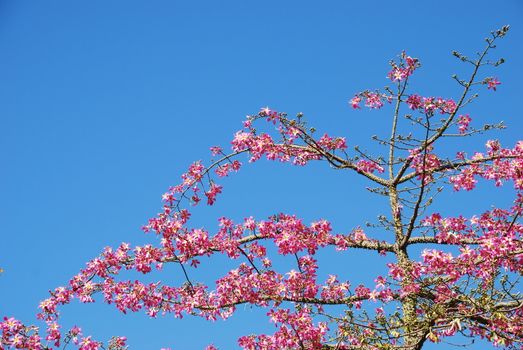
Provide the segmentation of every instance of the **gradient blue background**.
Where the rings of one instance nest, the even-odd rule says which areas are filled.
[[[180,175],[194,159],[209,159],[208,146],[228,143],[246,115],[266,105],[291,114],[302,111],[317,130],[347,137],[349,146],[368,145],[371,134],[388,134],[390,109],[378,112],[352,110],[346,102],[355,92],[386,85],[387,62],[403,50],[421,59],[423,66],[413,79],[412,88],[422,94],[456,98],[459,89],[449,76],[454,72],[465,72],[467,68],[449,54],[454,48],[469,55],[483,47],[483,38],[492,30],[509,23],[512,29],[493,57],[505,56],[507,63],[494,73],[503,82],[496,93],[480,89],[481,100],[468,109],[476,122],[504,120],[510,128],[498,136],[507,146],[522,138],[521,95],[523,51],[523,3],[519,1],[423,1],[415,2],[381,1],[363,2],[337,1],[4,1],[0,1],[0,266],[6,271],[0,275],[0,314],[15,316],[28,323],[34,322],[39,301],[47,297],[47,291],[63,284],[106,246],[117,246],[122,240],[136,245],[157,240],[142,233],[140,227],[161,208],[160,195],[171,185],[178,184]],[[336,230],[346,232],[386,211],[385,201],[364,191],[367,183],[347,173],[332,171],[323,163],[301,168],[261,161],[224,182],[224,193],[215,207],[198,209],[194,225],[215,228],[216,219],[224,214],[239,219],[253,214],[260,219],[280,211],[298,214],[308,222],[322,217],[332,221]],[[234,348],[238,336],[254,332],[273,332],[262,312],[242,307],[230,321],[210,323],[199,319],[167,317],[151,320],[141,314],[121,315],[115,308],[103,304],[75,305],[62,308],[65,325],[77,324],[100,341],[114,335],[126,335],[133,349],[155,349],[169,346],[175,349],[199,349],[212,342],[223,349]],[[329,251],[321,254],[323,274],[334,271],[355,282],[372,279],[383,265],[383,259],[365,260],[365,253],[344,253],[343,259]],[[444,213],[471,213],[510,203],[509,187],[495,192],[487,185],[476,194],[450,194],[453,200],[438,203]],[[206,279],[225,271],[228,262],[220,258],[193,273],[195,278]],[[164,274],[146,278],[153,281],[163,275],[172,284],[181,280],[180,270],[167,268]],[[459,146],[466,149],[482,149],[486,135]],[[476,211],[471,207],[482,198]]]

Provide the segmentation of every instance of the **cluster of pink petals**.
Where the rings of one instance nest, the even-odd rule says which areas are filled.
[[[360,108],[359,104],[364,98],[364,103],[366,107],[373,109],[379,109],[384,106],[384,102],[390,103],[392,100],[392,96],[386,94],[382,94],[377,92],[367,91],[363,91],[354,96],[350,101],[352,108],[356,109]]]
[[[440,97],[422,97],[416,94],[412,94],[407,98],[406,102],[410,109],[414,110],[418,110],[424,113],[431,114],[437,111],[441,114],[451,114],[455,111],[457,106],[454,100],[450,99],[444,99]]]
[[[384,172],[384,168],[380,165],[373,161],[362,159],[363,160],[359,160],[356,164],[356,166],[358,170],[363,172],[372,173],[376,170],[379,174]]]
[[[422,272],[427,275],[442,275],[450,277],[450,281],[455,281],[464,276],[475,276],[486,283],[494,278],[497,273],[497,266],[501,266],[508,271],[518,272],[523,262],[523,244],[521,240],[523,233],[523,225],[513,222],[514,216],[522,213],[521,206],[517,204],[510,210],[495,209],[485,212],[480,216],[467,219],[463,217],[449,218],[443,218],[436,212],[422,221],[427,226],[433,227],[436,232],[435,236],[439,242],[461,246],[460,253],[456,256],[450,253],[435,249],[425,249],[422,255],[423,263]],[[477,242],[477,246],[464,245],[463,242]]]
[[[360,105],[361,100],[362,100],[360,96],[358,95],[357,95],[353,97],[349,102],[351,105],[353,109],[357,109],[361,108]]]
[[[0,330],[2,333],[0,340],[0,344],[9,348],[33,350],[38,350],[51,349],[51,345],[44,345],[43,341],[38,332],[38,328],[34,326],[28,327],[24,325],[17,319],[4,317],[4,319],[0,324]],[[90,336],[85,337],[81,337],[82,333],[79,327],[75,326],[67,332],[66,339],[64,347],[73,343],[80,350],[98,350],[103,348],[101,342],[94,341]],[[45,340],[52,343],[54,347],[59,348],[61,344],[62,335],[59,329],[60,327],[57,322],[47,322],[47,327]],[[109,343],[108,350],[126,350],[126,337],[113,337]]]
[[[237,160],[232,161],[232,162],[219,165],[216,169],[215,172],[219,177],[225,177],[229,175],[229,173],[233,172],[237,172],[241,167],[241,163]]]
[[[343,150],[347,148],[346,142],[345,138],[341,137],[338,137],[334,138],[328,135],[329,134],[325,134],[316,142],[324,148],[331,151],[336,150]]]
[[[487,142],[487,153],[476,153],[471,160],[479,160],[490,159],[490,162],[478,162],[462,168],[457,175],[450,177],[450,181],[453,185],[455,190],[465,189],[469,191],[475,188],[478,177],[483,179],[495,181],[496,186],[502,185],[503,181],[512,181],[516,190],[523,190],[523,141],[519,141],[513,149],[502,148],[497,141],[492,140]]]
[[[402,81],[408,78],[416,69],[420,67],[420,63],[419,63],[418,59],[407,56],[405,52],[402,52],[401,59],[399,63],[391,62],[392,69],[387,76],[391,81]]]
[[[496,91],[498,85],[502,84],[501,83],[497,78],[490,77],[490,78],[485,79],[485,83],[487,84],[487,89],[491,89],[495,91]]]
[[[238,342],[243,349],[253,350],[264,349],[270,350],[289,349],[303,348],[310,349],[317,349],[321,348],[324,337],[328,329],[326,323],[321,323],[315,324],[308,308],[303,308],[295,312],[288,309],[282,309],[272,310],[267,314],[270,318],[278,327],[278,331],[271,335],[254,335],[241,337]]]
[[[249,156],[249,162],[254,162],[264,157],[269,160],[278,160],[284,162],[291,162],[296,165],[305,165],[310,161],[325,158],[322,150],[313,149],[299,142],[300,137],[304,137],[304,132],[296,126],[284,123],[283,114],[265,107],[255,116],[249,116],[244,123],[244,128],[235,133],[231,146],[234,155],[246,152]],[[187,172],[182,175],[182,183],[172,187],[162,197],[165,203],[165,215],[169,216],[173,208],[184,198],[188,198],[193,205],[199,204],[202,198],[201,192],[207,199],[207,204],[212,205],[216,202],[217,195],[221,193],[222,187],[213,181],[207,182],[204,178],[211,168],[206,168],[200,160],[190,165]],[[243,164],[238,159],[232,159],[231,155],[225,155],[221,147],[213,146],[211,152],[213,156],[223,155],[223,158],[217,161],[211,166],[219,177],[226,177],[232,172],[238,172]],[[333,137],[325,134],[313,142],[320,148],[329,152],[345,150],[347,147],[345,137]],[[277,141],[268,133],[259,133],[253,126],[253,122],[259,119],[263,119],[274,125],[282,139]]]
[[[42,348],[41,339],[38,333],[38,330],[34,328],[30,329],[22,324],[19,320],[11,317],[10,318],[4,317],[3,321],[0,324],[0,330],[2,334],[0,345],[10,346],[12,348],[20,349],[39,350]]]
[[[441,166],[441,161],[438,156],[432,153],[433,149],[431,145],[424,150],[416,149],[409,150],[410,167],[414,169],[416,172],[418,179],[423,180],[425,184],[433,181],[433,171]]]
[[[459,115],[457,120],[458,128],[460,134],[464,134],[468,129],[469,125],[472,120],[468,113],[464,115]]]

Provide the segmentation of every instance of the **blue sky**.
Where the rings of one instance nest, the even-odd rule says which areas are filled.
[[[468,110],[475,121],[505,121],[509,128],[498,136],[507,146],[522,138],[523,123],[520,113],[523,52],[523,3],[515,0],[496,3],[489,1],[388,2],[316,1],[6,1],[0,1],[0,159],[0,216],[2,235],[0,250],[0,315],[13,315],[28,323],[34,321],[39,301],[47,297],[47,291],[63,284],[106,246],[115,246],[124,241],[139,245],[156,239],[141,232],[140,227],[161,208],[161,193],[179,181],[179,176],[193,160],[208,159],[210,145],[227,145],[246,114],[255,113],[264,105],[291,114],[302,112],[319,131],[347,137],[348,145],[369,145],[370,136],[388,131],[390,112],[353,111],[346,102],[356,91],[386,86],[387,62],[403,50],[423,61],[410,87],[421,94],[456,98],[459,89],[449,76],[465,69],[450,53],[454,49],[470,55],[483,47],[483,38],[492,30],[509,23],[512,29],[493,54],[508,61],[494,73],[503,82],[496,93],[480,90],[481,99]],[[261,218],[282,211],[294,213],[310,221],[320,218],[330,219],[336,229],[345,232],[387,210],[382,200],[366,193],[364,181],[320,165],[302,168],[260,161],[224,182],[224,193],[215,207],[199,211],[195,222],[213,228],[218,217],[226,214],[238,219],[251,215]],[[152,321],[141,315],[120,315],[114,308],[98,303],[94,305],[72,305],[63,309],[64,322],[78,325],[101,341],[114,334],[127,336],[133,349],[157,348],[198,349],[211,342],[224,348],[234,348],[238,335],[273,330],[261,313],[247,308],[227,322],[208,323],[197,319],[173,320],[170,316]],[[363,256],[356,253],[342,262],[326,254],[324,271],[338,270],[354,280],[364,279],[383,264],[379,259],[361,269]],[[484,199],[478,208],[484,210],[494,203],[509,204],[508,191],[485,190],[475,197],[461,197],[441,205],[449,214],[458,212],[470,198]],[[468,149],[482,149],[485,136],[459,146]],[[220,262],[201,267],[197,274],[218,273]],[[179,270],[166,271],[168,277],[177,281]]]

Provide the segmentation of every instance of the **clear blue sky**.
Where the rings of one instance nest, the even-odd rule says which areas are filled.
[[[495,74],[503,82],[495,94],[482,89],[480,101],[469,109],[474,120],[505,121],[510,128],[499,136],[507,145],[522,137],[521,95],[523,51],[523,2],[515,0],[498,2],[488,1],[271,1],[0,1],[0,6],[0,218],[1,224],[0,265],[5,271],[0,277],[0,316],[13,315],[28,323],[34,322],[38,303],[48,295],[47,291],[63,284],[107,245],[115,246],[124,241],[139,245],[156,239],[141,232],[140,227],[161,208],[160,195],[170,186],[178,183],[180,175],[194,159],[208,159],[208,146],[228,143],[244,116],[266,105],[291,114],[302,111],[319,132],[346,136],[349,146],[368,144],[369,137],[388,129],[388,114],[351,110],[346,101],[357,91],[386,85],[387,61],[403,50],[421,59],[423,66],[414,78],[412,88],[424,95],[455,97],[458,89],[449,76],[464,67],[449,54],[454,49],[470,54],[483,47],[483,38],[492,30],[509,23],[512,29],[495,54],[508,60]],[[217,218],[225,214],[239,219],[253,214],[261,219],[279,211],[297,214],[309,221],[323,217],[332,221],[336,230],[345,232],[374,218],[384,202],[364,192],[365,183],[347,174],[316,165],[308,168],[261,162],[225,182],[224,192],[215,208],[202,210],[196,221],[213,229]],[[68,325],[75,323],[101,341],[114,334],[127,336],[133,349],[153,349],[168,345],[176,349],[198,349],[211,342],[225,349],[234,347],[238,336],[254,332],[273,331],[266,318],[247,308],[227,322],[210,323],[197,319],[176,320],[170,317],[151,320],[141,315],[122,316],[112,307],[99,304],[63,307],[64,322]],[[355,254],[342,261],[326,256],[324,274],[331,268],[354,280],[369,278],[383,263],[378,259],[362,268],[362,255]],[[496,201],[506,205],[510,199],[489,191],[480,209],[486,209]],[[203,265],[197,274],[220,273],[221,263]],[[167,270],[168,279],[179,280],[179,270]],[[443,204],[450,215],[461,207]],[[485,138],[478,138],[479,149]]]

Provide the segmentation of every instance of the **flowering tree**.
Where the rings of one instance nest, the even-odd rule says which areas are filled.
[[[505,148],[496,140],[487,141],[485,150],[469,156],[459,150],[451,156],[436,152],[449,137],[467,137],[504,127],[501,123],[474,127],[465,107],[478,96],[472,92],[482,86],[495,91],[500,82],[493,77],[480,78],[480,69],[486,65],[498,66],[503,60],[489,61],[486,56],[509,29],[505,26],[486,39],[486,47],[474,60],[454,51],[455,56],[470,66],[472,71],[468,80],[453,76],[463,90],[457,100],[438,97],[423,97],[410,91],[409,78],[420,66],[420,62],[404,53],[392,65],[388,76],[395,88],[357,93],[349,103],[357,110],[362,104],[372,109],[392,106],[391,136],[376,139],[385,151],[377,157],[356,148],[351,154],[343,137],[316,136],[314,129],[307,126],[301,113],[294,118],[267,108],[248,118],[232,140],[232,152],[227,153],[220,147],[211,147],[213,159],[209,165],[195,161],[182,176],[182,182],[164,193],[162,211],[148,222],[143,231],[157,234],[160,244],[131,247],[125,243],[116,248],[107,248],[64,287],[55,288],[48,299],[41,302],[38,317],[48,325],[44,335],[36,326],[26,326],[16,319],[6,317],[0,325],[3,348],[50,349],[65,343],[83,350],[104,348],[103,344],[86,335],[77,326],[67,331],[60,329],[58,307],[75,299],[88,304],[99,297],[124,313],[142,311],[153,317],[159,314],[192,315],[211,320],[231,317],[239,305],[246,304],[266,309],[268,318],[277,326],[274,334],[244,335],[237,341],[245,349],[420,349],[428,342],[437,342],[457,334],[485,339],[500,347],[523,349],[523,301],[519,279],[523,271],[523,226],[520,220],[523,202],[523,140],[511,148]],[[263,157],[302,166],[314,161],[322,161],[331,167],[362,176],[371,184],[370,191],[387,198],[388,208],[374,228],[390,233],[385,240],[374,239],[359,226],[348,232],[334,233],[328,221],[323,219],[307,224],[295,216],[282,213],[261,220],[249,217],[238,223],[227,217],[219,218],[219,226],[214,232],[191,227],[189,205],[214,204],[222,190],[218,180],[240,170],[245,154],[251,164]],[[355,286],[333,274],[324,281],[318,278],[316,252],[333,246],[341,257],[356,248],[395,258],[386,266],[388,274],[377,276],[372,284]],[[491,181],[497,186],[512,181],[514,201],[506,208],[493,208],[472,217],[456,216],[444,217],[430,207],[441,191],[473,191],[479,179]],[[237,262],[236,267],[210,285],[193,280],[190,272],[213,255],[224,255]],[[167,264],[177,264],[185,279],[182,286],[126,280],[121,273],[127,269],[146,274]],[[272,265],[273,253],[296,259],[290,271],[279,271]],[[126,349],[125,337],[113,337],[106,346],[110,349]],[[423,247],[421,255],[412,253],[415,247]]]

